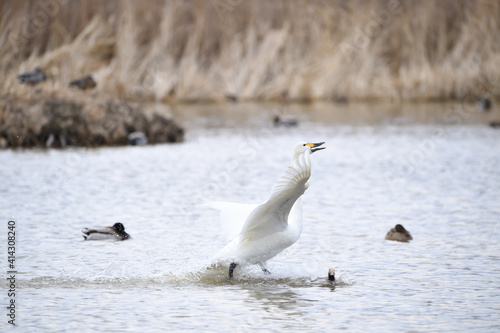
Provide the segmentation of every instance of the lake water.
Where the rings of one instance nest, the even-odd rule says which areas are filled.
[[[408,106],[410,110],[395,106],[381,106],[371,111],[369,106],[289,106],[286,113],[297,116],[301,125],[295,129],[273,128],[270,121],[273,112],[284,112],[270,106],[242,105],[211,106],[170,110],[188,129],[185,144],[90,149],[76,148],[61,150],[24,149],[0,151],[0,200],[2,277],[7,277],[7,220],[16,221],[16,332],[84,332],[247,331],[467,331],[500,331],[500,131],[485,126],[489,120],[500,117],[497,109],[489,114],[460,112],[459,106]],[[311,155],[313,164],[310,186],[303,197],[303,232],[298,242],[267,263],[272,275],[264,275],[257,266],[237,270],[234,280],[226,280],[227,267],[207,269],[215,252],[225,245],[219,233],[217,212],[198,205],[211,199],[250,203],[264,201],[289,161],[293,146],[300,141],[325,141],[327,149]],[[79,231],[84,227],[111,225],[120,220],[133,239],[124,242],[84,241]],[[386,232],[400,222],[412,233],[414,240],[408,244],[383,240]],[[8,283],[2,278],[2,331],[7,328]],[[329,283],[326,278],[329,266],[336,269],[337,284]]]

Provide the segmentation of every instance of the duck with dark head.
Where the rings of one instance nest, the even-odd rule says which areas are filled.
[[[391,228],[385,237],[386,240],[390,240],[403,242],[407,242],[413,239],[411,235],[401,224],[397,224],[394,228]]]
[[[125,228],[123,224],[117,221],[113,226],[109,227],[104,227],[92,229],[84,228],[82,231],[82,235],[85,240],[117,240],[117,241],[129,239],[130,235],[125,232]]]

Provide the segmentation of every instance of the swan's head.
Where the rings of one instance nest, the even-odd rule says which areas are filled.
[[[327,148],[325,147],[319,147],[325,143],[326,142],[321,142],[319,143],[299,143],[295,146],[292,158],[292,160],[294,160],[300,155],[307,151],[311,153],[313,153],[320,150]]]

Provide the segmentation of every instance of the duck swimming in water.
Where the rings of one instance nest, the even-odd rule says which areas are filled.
[[[328,280],[331,281],[335,281],[335,272],[333,267],[331,267],[328,272]]]
[[[491,109],[492,103],[490,99],[485,97],[479,97],[478,100],[478,109],[481,111],[488,111]]]
[[[142,132],[138,131],[137,131],[130,133],[128,136],[128,145],[137,145],[139,146],[148,144],[148,140],[146,135]]]
[[[93,229],[84,228],[82,231],[82,235],[85,240],[125,240],[130,238],[130,235],[125,232],[125,229],[122,223],[117,222],[113,226],[109,227],[105,227]]]
[[[291,117],[285,117],[278,115],[276,115],[273,119],[274,126],[277,127],[296,127],[298,126],[298,122],[295,118]]]
[[[397,224],[394,228],[391,228],[385,237],[386,240],[390,240],[403,242],[407,242],[413,239],[411,235],[401,224]]]

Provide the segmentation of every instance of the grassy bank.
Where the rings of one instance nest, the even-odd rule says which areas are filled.
[[[0,139],[4,147],[19,147],[48,146],[51,139],[64,140],[64,145],[90,147],[96,147],[104,145],[127,145],[129,133],[142,132],[150,143],[182,142],[184,138],[184,131],[177,123],[161,114],[153,111],[146,112],[137,106],[126,102],[114,102],[107,100],[91,100],[87,98],[75,98],[69,99],[54,97],[49,99],[45,96],[34,95],[30,97],[17,98],[10,96],[0,97]]]
[[[48,0],[41,1],[7,0],[1,4],[0,31],[0,89],[3,94],[22,96],[30,93],[31,87],[16,83],[16,73],[39,66],[48,74],[48,80],[39,86],[42,91],[64,93],[70,80],[87,73],[93,73],[98,84],[96,94],[132,101],[188,102],[225,101],[225,95],[233,95],[240,99],[275,100],[286,98],[300,101],[336,99],[344,96],[351,99],[429,100],[463,98],[469,95],[500,95],[500,2],[493,0],[398,1],[394,0],[365,1],[319,0],[315,1],[217,0],[210,1]]]

